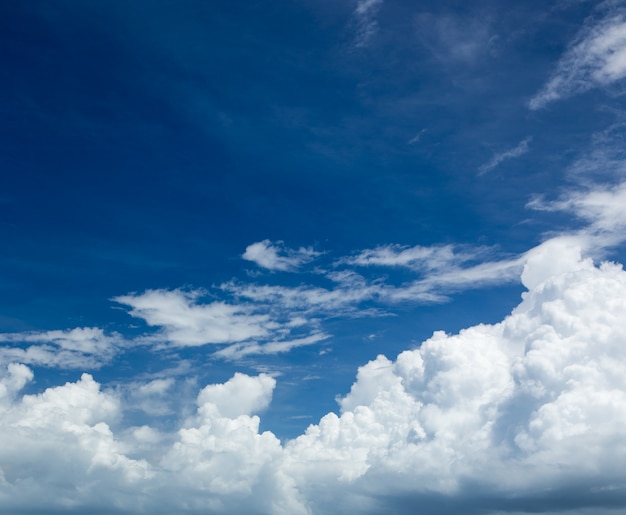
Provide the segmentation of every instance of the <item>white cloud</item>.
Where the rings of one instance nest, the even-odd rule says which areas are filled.
[[[626,318],[626,275],[620,267],[609,263],[596,269],[589,260],[578,261],[576,251],[566,246],[555,246],[526,263],[525,275],[534,279],[533,288],[511,315],[497,325],[478,325],[451,336],[439,332],[415,350],[402,352],[394,362],[382,356],[361,368],[349,395],[340,401],[341,415],[329,414],[297,439],[287,444],[292,474],[320,512],[324,512],[338,497],[337,489],[361,494],[412,497],[417,503],[431,499],[434,492],[446,497],[448,505],[461,504],[489,492],[504,507],[509,496],[530,500],[538,489],[551,488],[555,494],[587,484],[588,503],[602,503],[601,494],[592,494],[595,486],[622,485],[621,468],[626,465],[626,447],[615,443],[623,440],[621,425],[626,422]],[[310,486],[336,482],[341,485],[330,495]],[[563,270],[554,270],[554,260],[567,264]]]
[[[223,384],[207,385],[197,395],[195,414],[183,420],[180,427],[167,434],[149,425],[132,428],[121,427],[124,409],[119,398],[102,390],[90,375],[36,395],[20,396],[19,390],[34,376],[27,367],[15,364],[0,371],[0,508],[4,512],[55,511],[78,513],[97,507],[107,512],[287,514],[413,512],[417,505],[431,512],[446,505],[451,512],[486,513],[520,513],[535,510],[543,499],[550,508],[545,512],[568,510],[572,505],[563,501],[576,492],[575,514],[600,513],[609,495],[616,508],[626,509],[623,475],[626,459],[623,430],[626,419],[626,274],[618,264],[604,263],[598,267],[582,256],[577,238],[560,237],[549,240],[527,254],[522,279],[529,290],[517,308],[499,324],[473,326],[453,335],[437,332],[417,348],[400,353],[395,360],[381,356],[361,367],[349,393],[339,400],[340,413],[329,413],[297,438],[282,444],[270,431],[261,432],[258,413],[268,408],[277,381],[264,373],[254,377],[238,373]],[[146,396],[176,395],[171,381],[153,381],[142,386]]]
[[[320,332],[315,332],[307,336],[286,340],[271,341],[261,344],[255,342],[234,344],[217,351],[214,355],[227,359],[239,359],[247,356],[256,355],[284,353],[298,347],[306,346],[315,344],[330,338],[330,335]]]
[[[107,506],[107,511],[114,511],[122,505],[124,510],[132,510],[139,504],[133,504],[133,497],[129,490],[145,479],[152,477],[147,461],[130,458],[125,454],[126,448],[113,434],[110,424],[119,420],[120,408],[118,400],[109,394],[101,392],[99,386],[90,375],[84,374],[77,382],[49,389],[38,395],[25,395],[0,410],[0,504],[4,512],[29,512],[34,510],[74,512],[95,507]],[[33,376],[24,366],[18,370],[13,365],[8,368],[9,378],[20,375],[22,383]],[[110,497],[111,488],[115,488],[116,498]]]
[[[623,8],[616,8],[616,4],[612,4],[613,9],[607,16],[599,21],[594,21],[583,28],[577,37],[560,60],[553,75],[547,83],[530,101],[529,107],[534,110],[541,109],[551,102],[581,93],[596,87],[603,87],[624,79],[626,75],[626,13]]]
[[[457,251],[453,245],[417,246],[411,247],[399,245],[386,245],[361,251],[357,256],[343,260],[344,263],[362,266],[378,266],[405,267],[419,271],[440,269],[458,265],[462,263],[476,258],[484,253],[483,249],[465,249]]]
[[[198,291],[166,290],[149,290],[141,294],[132,294],[115,297],[114,301],[131,307],[130,315],[143,319],[148,325],[162,328],[162,339],[171,344],[181,346],[194,346],[237,342],[268,335],[277,325],[266,315],[252,314],[250,306],[232,305],[219,301],[203,304],[197,302],[204,292]]]
[[[272,243],[269,239],[249,245],[242,256],[246,260],[251,261],[263,268],[274,271],[291,271],[295,270],[302,265],[310,262],[321,254],[315,251],[311,248],[288,249],[284,247],[283,242],[278,242]]]
[[[578,238],[585,251],[601,257],[605,253],[606,249],[618,244],[626,239],[625,228],[626,230],[626,182],[610,186],[598,186],[582,191],[573,191],[565,193],[558,201],[546,201],[543,197],[538,197],[529,202],[528,206],[534,209],[549,211],[562,211],[570,213],[585,221],[586,225],[578,231],[572,231],[571,236]]]
[[[394,305],[399,302],[433,303],[446,301],[453,292],[518,281],[524,265],[547,247],[543,245],[526,253],[510,256],[498,256],[495,249],[457,245],[409,246],[383,245],[332,261],[328,271],[318,267],[312,270],[317,284],[285,285],[231,282],[221,285],[210,302],[202,302],[208,293],[202,290],[153,290],[114,297],[114,301],[130,307],[129,313],[157,329],[136,338],[133,344],[149,344],[157,348],[195,346],[210,344],[224,346],[213,355],[230,360],[287,352],[298,347],[315,344],[331,337],[323,328],[324,321],[339,317],[368,317],[392,314]],[[582,228],[551,235],[553,240],[579,249],[582,256],[604,258],[608,249],[624,241],[626,225],[626,183],[566,192],[554,202],[535,197],[527,206],[536,210],[569,212],[584,221]],[[95,368],[109,362],[122,346],[130,344],[116,334],[107,336],[98,328],[80,328],[72,330],[0,335],[0,342],[18,344],[0,346],[0,361],[70,368]],[[380,274],[386,268],[404,268],[415,274],[415,279],[400,282]],[[168,413],[169,407],[160,401],[137,401],[137,406],[145,411]],[[564,264],[555,260],[553,264],[556,270]],[[363,274],[355,272],[356,266]]]
[[[118,334],[114,333],[108,336],[99,328],[77,328],[62,331],[58,330],[41,332],[7,333],[0,334],[0,343],[17,344],[22,346],[0,346],[0,363],[7,363],[13,361],[18,361],[26,364],[52,367],[92,369],[100,367],[110,361],[124,343],[123,338]]]
[[[517,308],[499,324],[473,326],[451,336],[439,331],[415,349],[401,352],[394,361],[382,356],[361,367],[349,393],[339,400],[340,413],[329,413],[299,437],[283,444],[270,431],[261,432],[258,413],[268,408],[277,381],[265,374],[254,377],[236,373],[228,382],[203,387],[197,396],[195,413],[169,434],[148,425],[116,430],[124,410],[120,399],[102,390],[90,375],[36,395],[20,396],[19,391],[33,376],[26,366],[14,364],[0,373],[0,490],[0,509],[9,512],[62,509],[70,513],[84,512],[95,504],[110,512],[195,513],[203,512],[288,514],[412,512],[417,504],[433,512],[439,507],[472,513],[518,513],[534,509],[542,498],[565,511],[569,506],[562,501],[573,491],[584,497],[583,507],[601,509],[608,495],[614,495],[617,508],[625,509],[623,470],[626,465],[626,448],[623,430],[626,419],[626,274],[619,265],[604,262],[599,268],[582,255],[576,236],[551,239],[526,254],[522,279],[529,290]],[[154,381],[137,388],[147,396],[175,395],[172,381]]]
[[[532,137],[528,137],[521,141],[514,147],[510,149],[494,155],[488,162],[479,167],[479,174],[482,175],[492,170],[498,166],[504,161],[522,156],[529,151],[529,144],[532,140]]]
[[[261,374],[255,378],[237,372],[230,380],[223,384],[215,384],[206,386],[198,395],[199,414],[207,418],[216,413],[220,416],[231,418],[236,418],[241,415],[249,416],[265,409],[269,406],[276,383],[275,379],[266,374]]]
[[[408,300],[426,302],[441,302],[447,299],[447,295],[456,291],[480,288],[489,285],[504,284],[517,281],[525,260],[525,256],[514,256],[516,257],[495,261],[488,261],[463,268],[459,267],[453,267],[448,270],[439,271],[423,278],[398,287],[388,287],[381,293],[381,297],[394,301],[404,301]]]

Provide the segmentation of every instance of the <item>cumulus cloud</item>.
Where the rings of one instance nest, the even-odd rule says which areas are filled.
[[[607,261],[596,267],[575,238],[552,238],[526,254],[521,278],[528,290],[512,313],[497,324],[472,326],[454,335],[437,332],[422,344],[391,359],[382,355],[361,367],[348,394],[339,399],[339,413],[328,413],[296,439],[281,443],[271,431],[261,431],[259,414],[269,406],[276,383],[272,376],[237,374],[224,383],[205,386],[197,395],[195,412],[167,435],[148,425],[117,430],[124,408],[117,397],[101,389],[91,376],[30,396],[19,392],[34,376],[25,365],[14,364],[0,371],[0,509],[8,512],[50,510],[78,513],[94,507],[119,513],[251,513],[284,514],[414,512],[415,506],[473,513],[524,513],[545,505],[545,512],[600,513],[607,504],[626,510],[626,484],[623,479],[626,456],[623,432],[626,415],[626,275],[621,266]],[[146,383],[145,395],[167,395],[172,385],[168,382]]]
[[[246,260],[251,261],[263,268],[274,271],[293,271],[302,265],[310,262],[321,254],[315,251],[311,248],[306,248],[302,247],[296,250],[286,248],[282,242],[278,242],[272,243],[269,239],[249,245],[242,256]]]
[[[515,147],[494,155],[488,162],[479,167],[479,174],[482,175],[492,170],[498,166],[504,161],[522,156],[529,151],[529,144],[532,140],[532,137],[528,137],[518,143]]]
[[[7,363],[13,361],[33,365],[79,369],[91,369],[98,368],[110,361],[124,343],[123,339],[117,332],[107,336],[100,328],[77,328],[66,330],[57,330],[41,332],[5,333],[0,335],[0,363]]]
[[[113,434],[110,425],[120,418],[120,405],[117,399],[108,393],[104,393],[90,375],[84,373],[79,381],[48,389],[37,395],[24,395],[7,404],[0,404],[0,438],[3,443],[0,447],[0,504],[5,512],[59,511],[74,512],[93,509],[101,510],[104,505],[109,513],[120,509],[131,511],[139,507],[128,488],[151,476],[149,464],[145,460],[129,458],[126,454],[127,449]],[[11,365],[0,372],[0,384],[19,382],[23,386],[26,381],[32,379],[32,373],[23,365]],[[116,489],[113,497],[109,487]]]
[[[594,20],[585,26],[581,31],[560,60],[553,75],[545,85],[531,100],[529,104],[530,109],[537,110],[554,101],[587,91],[596,87],[604,87],[626,78],[626,10],[619,8],[614,4],[609,4],[611,9],[607,16],[600,20]]]
[[[626,275],[620,266],[607,263],[596,269],[590,260],[579,259],[580,249],[556,245],[536,253],[524,268],[525,279],[532,287],[520,305],[501,324],[473,326],[455,335],[436,333],[416,350],[402,352],[394,362],[382,356],[362,367],[349,394],[340,401],[341,415],[330,414],[286,446],[294,476],[318,507],[315,511],[324,512],[336,498],[307,485],[318,485],[321,478],[342,483],[343,488],[361,496],[370,491],[374,507],[379,494],[430,502],[434,493],[443,497],[450,506],[481,495],[499,497],[502,509],[511,496],[530,501],[536,491],[548,485],[557,491],[587,484],[588,503],[602,503],[601,494],[592,494],[597,486],[623,485],[619,470],[626,460],[622,445],[612,458],[613,444],[621,439],[619,426],[626,421],[625,339]],[[553,260],[556,256],[563,267],[555,271]]]

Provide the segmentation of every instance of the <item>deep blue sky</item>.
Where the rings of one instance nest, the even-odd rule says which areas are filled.
[[[334,397],[348,394],[358,368],[382,353],[392,360],[404,349],[415,349],[437,329],[452,334],[472,325],[498,323],[520,302],[520,293],[536,285],[519,279],[529,251],[548,239],[565,235],[580,238],[583,257],[624,261],[619,189],[623,179],[625,42],[623,6],[614,1],[496,1],[286,0],[259,2],[137,0],[0,2],[0,171],[0,338],[1,364],[24,363],[36,374],[23,391],[34,395],[89,373],[123,405],[114,425],[119,431],[145,424],[173,434],[193,409],[174,407],[193,402],[202,386],[228,381],[236,372],[256,376],[263,372],[276,379],[272,403],[262,409],[261,427],[284,441],[295,438],[329,411],[340,412]],[[169,398],[153,409],[139,403],[132,391],[154,380],[170,381]],[[78,327],[100,331],[94,340],[62,337]],[[594,204],[597,191],[614,195]],[[404,506],[402,495],[388,505]]]

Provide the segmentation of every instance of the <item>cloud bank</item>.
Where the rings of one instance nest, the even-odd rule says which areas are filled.
[[[623,434],[626,410],[626,275],[621,266],[607,261],[596,267],[573,238],[554,238],[528,252],[521,278],[528,289],[519,305],[499,324],[474,326],[452,335],[437,332],[415,349],[402,352],[394,359],[381,356],[361,367],[349,393],[339,400],[339,413],[329,413],[295,439],[282,443],[269,431],[261,432],[259,414],[269,405],[276,382],[271,376],[235,374],[227,383],[209,385],[199,391],[194,414],[181,419],[180,428],[167,432],[151,426],[124,427],[124,402],[112,391],[104,391],[91,375],[33,396],[20,393],[34,375],[25,365],[15,363],[3,368],[0,388],[0,509],[5,512],[61,511],[74,514],[97,509],[110,513],[252,513],[285,514],[414,512],[417,506],[435,512],[438,506],[457,507],[471,513],[519,513],[549,506],[554,511],[584,513],[584,507],[599,513],[609,505],[626,510],[626,447]],[[167,396],[170,383],[145,387]]]

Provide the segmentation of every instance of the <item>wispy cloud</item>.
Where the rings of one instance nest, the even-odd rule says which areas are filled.
[[[514,147],[505,151],[496,154],[486,163],[479,167],[479,175],[485,174],[498,166],[504,161],[522,156],[523,155],[528,152],[530,142],[532,141],[532,137],[527,137],[521,141]]]
[[[243,259],[254,262],[259,266],[274,271],[293,271],[302,265],[310,262],[321,254],[310,248],[289,249],[284,246],[283,242],[271,242],[269,239],[249,245],[242,256]]]
[[[460,251],[458,246],[451,245],[417,246],[410,247],[390,244],[362,251],[354,257],[345,259],[340,262],[352,265],[365,266],[377,266],[404,267],[416,270],[435,270],[457,265],[479,257],[485,254],[485,249],[467,247]]]
[[[429,13],[422,13],[416,17],[416,23],[417,37],[436,59],[445,65],[448,64],[453,65],[454,72],[458,72],[458,64],[471,65],[478,62],[482,58],[489,56],[493,49],[493,44],[497,39],[492,32],[488,18],[482,17],[475,17],[440,15]]]
[[[427,129],[423,128],[425,129],[420,130],[417,134],[408,141],[407,144],[412,145],[413,145],[419,142],[424,133],[427,132]]]
[[[220,350],[215,353],[216,356],[227,359],[240,359],[247,356],[256,355],[262,355],[284,353],[298,347],[313,345],[330,338],[330,335],[322,332],[317,332],[304,337],[288,340],[282,340],[272,341],[261,344],[257,342],[233,344]]]
[[[588,252],[601,257],[607,249],[626,240],[626,182],[612,186],[595,187],[582,191],[574,191],[566,193],[558,200],[548,201],[543,197],[536,197],[528,203],[528,207],[538,210],[568,212],[585,221],[586,225],[577,231],[570,232],[571,236],[578,236]]]
[[[558,63],[555,71],[550,79],[545,85],[529,102],[530,109],[535,110],[540,109],[554,101],[587,91],[593,88],[609,85],[626,77],[626,8],[616,3],[610,3],[609,12],[601,21],[593,20],[583,28]]]
[[[151,345],[157,349],[170,347],[219,346],[213,356],[229,360],[287,352],[298,347],[317,344],[331,337],[323,325],[331,319],[390,315],[399,302],[423,304],[445,302],[455,292],[520,281],[533,286],[554,269],[566,269],[570,264],[553,260],[552,267],[544,266],[544,275],[529,273],[529,264],[552,254],[603,257],[608,249],[626,240],[626,181],[612,186],[599,186],[564,192],[556,201],[538,197],[530,201],[527,207],[537,211],[559,211],[571,214],[584,222],[582,227],[546,235],[546,241],[537,247],[516,255],[505,255],[492,248],[467,245],[385,245],[363,250],[353,255],[334,259],[326,258],[326,269],[319,266],[302,269],[302,276],[311,279],[293,287],[276,282],[278,276],[268,275],[264,284],[254,280],[225,282],[210,293],[204,290],[151,290],[119,296],[111,300],[128,307],[130,316],[142,319],[152,328],[134,340],[135,344]],[[11,344],[0,347],[0,361],[17,361],[40,366],[97,367],[110,361],[121,345],[130,345],[117,334],[107,335],[97,327],[36,333],[0,334],[0,342]],[[321,253],[301,249],[290,256],[290,266],[304,266],[306,260]],[[262,242],[263,250],[272,246],[269,242]],[[394,273],[398,269],[404,269],[403,274]]]
[[[117,332],[107,336],[101,328],[74,328],[74,329],[39,332],[9,333],[0,334],[0,343],[5,344],[0,347],[0,364],[15,361],[32,365],[73,369],[86,368],[91,369],[98,368],[109,362],[125,343],[123,338]]]
[[[367,46],[378,30],[378,23],[376,17],[383,3],[383,0],[359,0],[353,14],[353,18],[355,26],[355,34],[352,45],[356,48],[362,48]]]

